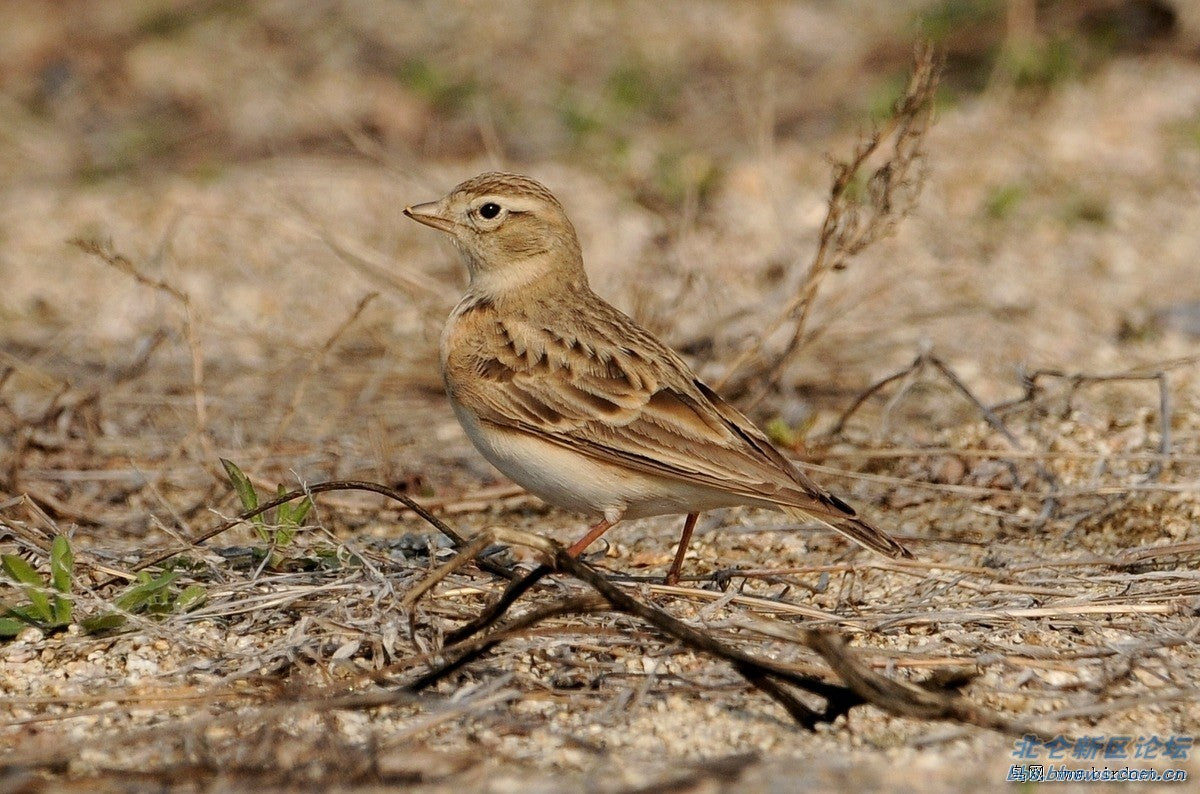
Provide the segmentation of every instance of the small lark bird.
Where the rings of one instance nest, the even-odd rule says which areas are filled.
[[[911,555],[894,538],[857,517],[852,507],[823,489],[783,457],[748,419],[705,385],[675,352],[589,289],[576,232],[558,200],[542,184],[522,175],[487,172],[460,184],[442,200],[406,207],[406,216],[449,234],[464,258],[471,278],[467,293],[450,316],[441,339],[441,366],[447,393],[459,421],[481,454],[508,477],[551,504],[599,519],[568,551],[576,556],[620,520],[668,514],[688,514],[667,582],[676,582],[699,512],[738,504],[776,508],[797,517],[815,519],[869,548],[893,557]]]

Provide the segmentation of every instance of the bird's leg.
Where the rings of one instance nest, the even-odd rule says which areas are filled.
[[[586,534],[568,548],[567,553],[572,557],[578,557],[586,548],[620,520],[620,518],[610,519],[606,517],[591,527]]]
[[[665,578],[665,584],[674,585],[678,583],[685,555],[691,539],[699,514],[694,512],[687,514],[676,554],[672,564]]]

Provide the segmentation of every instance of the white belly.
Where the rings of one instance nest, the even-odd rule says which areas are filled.
[[[468,436],[483,456],[506,476],[550,504],[569,510],[612,520],[694,512],[748,503],[734,495],[684,482],[625,469],[600,461],[522,432],[502,430],[482,423],[451,398],[456,415]]]

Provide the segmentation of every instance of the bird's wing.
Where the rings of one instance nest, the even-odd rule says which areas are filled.
[[[485,310],[459,320],[470,324],[471,344],[456,344],[458,359],[449,363],[447,382],[455,398],[487,424],[530,434],[609,463],[803,511],[869,547],[893,556],[906,553],[894,539],[857,518],[851,507],[816,484],[782,456],[746,417],[705,386],[676,354],[616,310],[605,305],[588,307],[592,315],[575,319],[580,331],[571,334],[562,327]],[[454,378],[454,371],[474,373],[472,377]]]

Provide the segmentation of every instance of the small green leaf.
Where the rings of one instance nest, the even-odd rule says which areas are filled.
[[[63,596],[55,595],[53,601],[53,618],[52,625],[57,626],[67,626],[72,622],[73,608],[73,599],[68,596]]]
[[[290,503],[285,502],[277,508],[280,518],[280,522],[284,521],[283,515],[290,515],[291,506]],[[275,497],[277,498],[281,498],[287,494],[287,490],[283,484],[279,484],[277,487]]]
[[[769,439],[773,442],[785,447],[791,447],[796,444],[798,440],[798,436],[796,432],[786,421],[781,418],[773,418],[767,424],[765,429]]]
[[[137,612],[151,604],[155,596],[166,588],[180,576],[178,572],[170,571],[148,581],[143,581],[128,590],[116,599],[115,604],[118,608],[127,612]]]
[[[36,625],[41,621],[31,605],[25,605],[23,606],[11,607],[5,606],[3,609],[4,616],[11,617],[22,621],[29,625]]]
[[[16,636],[22,631],[30,625],[28,623],[12,618],[0,618],[0,637],[11,638]]]
[[[126,616],[118,613],[107,613],[94,617],[85,619],[80,621],[80,625],[86,633],[94,633],[117,628],[125,624],[126,620]]]
[[[275,534],[275,543],[277,547],[287,546],[293,541],[298,529],[305,519],[312,507],[312,500],[307,496],[298,502],[281,504],[277,511],[279,527]],[[287,492],[282,483],[278,489],[278,494],[281,498]]]
[[[72,550],[68,538],[62,535],[55,537],[51,547],[50,561],[51,565],[51,580],[54,588],[61,593],[71,593],[71,581],[74,563]]]
[[[40,621],[40,617],[35,610],[32,604],[26,604],[15,606],[10,606],[6,604],[0,604],[0,617],[8,617],[16,619],[23,622],[27,625],[37,625]]]
[[[145,607],[149,599],[150,593],[145,586],[139,585],[129,590],[120,596],[115,602],[115,606],[127,612],[137,612]]]
[[[40,586],[44,585],[42,578],[30,564],[18,555],[6,554],[0,556],[0,562],[10,577],[19,583],[27,585]]]
[[[181,573],[171,570],[164,570],[159,576],[154,578],[149,584],[153,586],[156,592],[165,588],[171,584],[181,576]]]
[[[299,527],[306,518],[313,506],[311,498],[307,496],[293,508],[291,517],[293,526]]]
[[[0,556],[0,564],[12,579],[25,586],[23,589],[29,599],[34,610],[36,619],[41,622],[49,623],[53,622],[54,617],[49,598],[45,592],[46,583],[31,565],[18,555],[7,554]]]
[[[243,507],[244,511],[249,511],[257,509],[259,505],[258,496],[254,487],[249,479],[238,466],[228,459],[219,458]],[[253,516],[254,523],[261,526],[264,522],[261,515]]]
[[[186,612],[199,606],[207,599],[207,594],[206,589],[202,585],[194,584],[183,589],[175,600],[175,607],[180,612]]]
[[[66,536],[60,535],[55,537],[51,549],[50,561],[51,567],[51,581],[55,590],[62,595],[56,595],[53,600],[54,620],[55,625],[70,625],[72,617],[73,603],[69,596],[71,592],[74,560],[69,540]]]
[[[273,539],[275,547],[285,547],[293,541],[297,530],[307,515],[312,505],[310,498],[304,497],[301,501],[281,504],[276,510],[277,524]],[[277,499],[287,495],[287,489],[280,483],[277,490]]]

